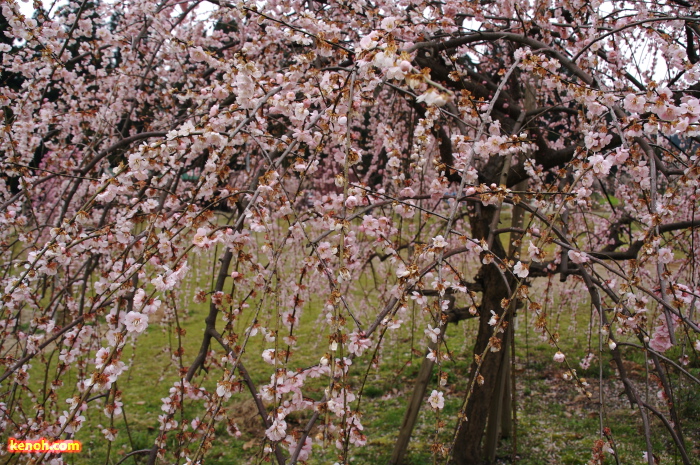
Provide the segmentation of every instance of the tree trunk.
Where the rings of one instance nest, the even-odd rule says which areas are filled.
[[[490,463],[495,461],[497,447],[501,434],[502,423],[503,419],[508,417],[511,411],[507,408],[510,392],[508,388],[509,384],[510,362],[509,352],[510,350],[509,344],[510,338],[508,327],[503,343],[501,351],[493,356],[499,356],[502,358],[497,379],[495,385],[495,390],[493,394],[493,402],[491,402],[485,440],[484,453],[486,460]]]
[[[489,352],[484,356],[480,369],[475,359],[470,368],[470,381],[479,376],[483,377],[483,383],[473,383],[473,390],[466,405],[465,416],[458,429],[453,450],[453,464],[458,465],[467,465],[482,464],[483,457],[481,445],[488,419],[491,401],[501,402],[503,400],[493,398],[498,382],[499,369],[503,361],[502,353]],[[491,311],[502,314],[501,302],[505,298],[509,298],[508,287],[496,263],[481,266],[478,276],[483,288],[482,300],[479,317],[479,327],[473,353],[481,355],[494,334],[493,327],[488,324],[492,316]],[[475,214],[471,219],[471,228],[475,238],[488,238],[493,217],[499,211],[492,207],[484,207],[477,204]],[[495,236],[489,252],[502,259],[505,257],[505,251],[498,236]],[[496,335],[503,342],[503,333]],[[507,278],[511,286],[514,280]]]
[[[475,383],[473,391],[467,403],[464,420],[461,424],[457,434],[453,457],[455,465],[467,465],[480,464],[482,460],[481,442],[487,422],[489,410],[498,377],[498,372],[503,359],[502,354],[488,352],[484,358],[478,374],[483,376],[483,384]],[[496,265],[490,264],[482,267],[480,272],[483,282],[484,291],[479,319],[479,329],[474,349],[474,354],[481,354],[487,346],[490,338],[493,334],[493,329],[488,323],[491,317],[491,309],[501,314],[501,299],[508,297],[507,288]],[[477,363],[473,361],[470,373],[470,380],[477,376]]]
[[[401,464],[408,447],[410,440],[428,385],[431,380],[434,362],[428,358],[427,355],[423,357],[421,367],[415,382],[413,393],[407,407],[395,446],[389,464],[392,465],[397,465]],[[455,300],[453,296],[447,296],[450,302],[449,306],[449,310],[453,309]],[[435,351],[438,347],[438,343],[429,342],[429,350]],[[446,324],[441,325],[441,333],[439,341],[444,337],[444,333],[446,329]]]
[[[517,304],[517,300],[513,299],[510,303],[509,311],[510,323],[504,335],[505,339],[502,348],[503,361],[500,367],[494,395],[498,401],[493,402],[490,410],[485,442],[485,456],[489,462],[495,461],[497,445],[501,437],[510,437],[513,429],[512,414],[512,403],[511,356],[511,343],[514,339],[513,334]],[[522,234],[513,231],[510,235],[507,258],[514,260],[519,259],[522,246]],[[512,211],[511,228],[522,228],[525,210],[519,205],[514,205]],[[514,190],[526,190],[528,181],[522,181],[515,186]]]

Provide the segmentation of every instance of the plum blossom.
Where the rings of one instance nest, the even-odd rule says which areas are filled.
[[[216,392],[218,396],[224,398],[224,400],[228,400],[232,394],[232,388],[233,384],[227,380],[219,380],[217,383],[217,387]]]
[[[101,432],[107,440],[111,442],[115,440],[118,433],[118,430],[115,428],[102,428]]]
[[[404,79],[405,75],[405,74],[400,67],[396,66],[392,66],[387,69],[386,74],[386,78],[389,79],[400,80]]]
[[[581,251],[575,250],[569,250],[568,252],[568,256],[571,261],[576,264],[581,264],[586,263],[590,260],[587,254]]]
[[[610,169],[612,166],[612,162],[601,155],[600,154],[596,154],[589,159],[594,173],[599,176],[605,176],[609,174]]]
[[[667,264],[673,261],[674,257],[673,253],[670,248],[663,247],[665,248],[660,248],[658,251],[658,261],[663,264]]]
[[[282,419],[278,417],[278,418],[274,420],[272,424],[266,431],[266,435],[271,441],[276,442],[281,440],[286,437],[286,432],[287,426],[286,422]]]
[[[385,30],[387,31],[391,31],[396,28],[398,18],[394,17],[385,17],[382,21],[380,27]]]
[[[411,271],[410,270],[406,268],[405,264],[403,262],[398,265],[398,266],[396,270],[396,275],[398,278],[402,278],[410,275]]]
[[[411,296],[410,298],[415,301],[417,305],[424,306],[427,304],[428,300],[426,296],[421,293],[417,291],[413,291]]]
[[[377,31],[373,31],[361,39],[359,44],[361,49],[366,50],[371,50],[375,48],[379,39],[379,34]]]
[[[374,58],[373,63],[375,66],[381,69],[385,69],[393,67],[395,60],[395,55],[382,51],[377,53]],[[400,70],[398,67],[397,69],[399,72]]]
[[[309,458],[311,454],[312,448],[312,440],[310,437],[306,437],[305,441],[299,453],[298,458],[300,462],[306,462]],[[289,450],[294,452],[298,446],[299,448],[299,443],[292,435],[287,435],[284,441],[286,443],[289,445]]]
[[[434,410],[442,410],[444,407],[444,397],[443,393],[436,390],[433,390],[430,395],[428,401]]]
[[[442,235],[439,235],[433,238],[433,247],[436,248],[443,248],[447,246],[447,243]]]
[[[337,247],[331,247],[331,243],[323,241],[318,245],[317,250],[318,255],[321,260],[328,260],[332,258],[337,252]]]
[[[351,195],[349,196],[348,196],[345,202],[345,204],[346,208],[351,209],[355,208],[358,204],[358,200],[356,196],[352,195]]]
[[[579,363],[582,369],[588,369],[595,356],[592,352],[589,352]]]
[[[59,416],[59,421],[61,425],[66,433],[71,434],[76,432],[80,430],[84,421],[85,421],[85,417],[76,413],[71,420],[71,414],[64,410],[63,415]]]
[[[441,329],[438,327],[433,328],[431,324],[428,324],[428,328],[424,330],[424,333],[433,343],[437,343],[439,337],[441,333]]]
[[[516,265],[514,266],[513,271],[514,274],[521,278],[525,278],[528,276],[529,272],[529,266],[526,264],[521,263],[523,262],[518,261]]]
[[[97,369],[101,369],[105,364],[108,360],[110,352],[108,349],[103,347],[103,348],[99,349],[96,354],[95,357],[95,364]]]
[[[200,47],[195,47],[190,50],[190,56],[193,61],[198,62],[206,61],[207,57],[206,52]]]
[[[585,135],[584,140],[587,149],[591,150],[595,152],[602,150],[606,146],[611,142],[612,138],[612,134],[602,134],[593,132]]]
[[[624,164],[629,157],[629,150],[623,147],[617,147],[613,153],[609,156],[611,161],[616,165],[620,165]]]
[[[670,331],[667,325],[667,321],[665,315],[661,314],[657,319],[657,325],[651,338],[649,341],[649,347],[658,352],[662,353],[670,349],[673,345],[671,341]],[[671,319],[675,327],[676,322],[675,319]]]
[[[348,351],[353,354],[357,356],[361,356],[363,352],[371,346],[370,340],[365,337],[363,333],[354,332],[349,335],[350,342],[348,345]]]
[[[268,363],[271,364],[275,364],[276,357],[276,353],[275,349],[267,349],[263,351],[262,356],[263,360]]]
[[[632,113],[641,113],[644,111],[644,107],[646,103],[646,99],[643,95],[629,94],[625,97],[623,105],[626,110]]]
[[[141,333],[147,328],[148,324],[148,316],[139,312],[131,311],[127,313],[124,322],[125,326],[128,332],[132,332]]]
[[[390,319],[386,318],[381,322],[389,329],[396,329],[400,328],[403,322],[403,320],[394,318],[395,319]]]
[[[528,252],[530,259],[534,261],[538,262],[542,261],[540,257],[541,253],[540,249],[531,241],[529,241]]]
[[[491,326],[496,326],[498,323],[500,318],[499,317],[496,313],[495,311],[491,310],[491,313],[492,315],[488,323]]]
[[[445,105],[448,101],[447,96],[432,88],[426,92],[416,98],[416,102],[425,102],[429,106],[434,106],[441,107]]]

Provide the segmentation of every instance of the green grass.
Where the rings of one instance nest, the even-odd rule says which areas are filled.
[[[585,301],[577,312],[551,304],[549,321],[552,327],[559,327],[562,334],[559,345],[573,368],[589,382],[593,397],[589,400],[578,392],[574,383],[563,380],[565,367],[551,362],[556,349],[536,335],[530,323],[531,315],[521,311],[516,336],[517,415],[516,439],[504,438],[496,454],[499,462],[508,464],[514,451],[520,464],[586,464],[591,458],[591,450],[599,435],[599,409],[597,403],[600,383],[605,396],[604,425],[610,428],[617,445],[620,463],[640,463],[644,444],[639,411],[629,407],[608,355],[583,370],[577,363],[588,352],[588,338],[585,330],[589,313]],[[100,430],[111,422],[102,412],[103,399],[93,401],[86,414],[86,423],[75,437],[83,442],[83,452],[68,458],[67,463],[94,463],[117,464],[129,451],[150,448],[158,431],[161,400],[179,377],[171,351],[177,348],[177,338],[172,327],[151,325],[134,346],[128,343],[121,358],[131,369],[118,380],[126,415],[113,419],[119,434],[109,450]],[[350,462],[358,464],[386,463],[390,457],[422,357],[414,355],[413,349],[422,351],[423,326],[418,322],[412,339],[408,321],[399,332],[387,334],[381,353],[381,363],[367,375],[361,410],[368,445],[350,449]],[[445,409],[439,415],[425,407],[421,412],[405,460],[405,464],[425,464],[434,462],[431,446],[435,440],[449,445],[468,381],[472,346],[476,333],[476,322],[472,320],[449,326],[447,343],[454,356],[453,360],[442,363],[442,369],[448,373]],[[247,393],[233,395],[225,406],[242,431],[240,439],[229,436],[222,424],[215,424],[216,436],[206,456],[206,464],[257,463],[262,447],[263,427]],[[191,258],[192,269],[189,282],[183,287],[179,311],[180,326],[187,332],[182,338],[183,364],[187,368],[198,352],[209,304],[195,304],[190,297],[196,288],[209,289],[211,269],[215,252]],[[302,368],[318,362],[318,356],[323,353],[329,328],[318,319],[322,303],[319,298],[309,298],[296,334],[300,342],[289,369]],[[678,389],[678,407],[685,422],[688,451],[700,449],[700,395],[696,386],[686,384]],[[272,368],[259,357],[261,350],[271,345],[258,336],[249,341],[243,361],[257,385],[268,382]],[[654,449],[665,463],[680,463],[673,445],[657,419],[652,419]],[[328,464],[336,461],[338,452],[332,441],[316,440],[310,464]],[[354,363],[348,382],[357,390],[361,384],[371,356],[371,349]],[[270,328],[278,327],[274,316],[281,305],[270,295],[259,316],[259,322]],[[310,381],[304,389],[304,395],[319,401],[329,382],[324,378]],[[195,380],[210,390],[214,389],[222,370],[212,366],[209,373],[200,372]],[[59,392],[59,404],[75,393],[75,372],[70,372]],[[188,423],[203,412],[201,402],[187,402],[182,420]],[[40,363],[34,363],[30,387],[37,392],[44,369]],[[256,298],[237,325],[237,332],[243,335],[257,302]],[[287,420],[291,426],[301,428],[311,412],[296,413]],[[643,368],[643,355],[626,349],[627,358]],[[123,463],[130,464],[146,463],[143,456],[133,456]],[[694,359],[688,370],[700,377],[698,361]],[[428,392],[437,387],[437,376],[434,372]],[[219,358],[224,353],[215,342],[212,348]],[[359,284],[372,287],[368,275]],[[26,409],[32,408],[26,395],[22,400]],[[56,359],[54,355],[49,372],[55,372]],[[590,345],[597,349],[598,341],[595,335]],[[565,330],[575,323],[579,331]],[[644,380],[638,377],[634,380],[641,385]],[[669,353],[671,359],[681,354]]]

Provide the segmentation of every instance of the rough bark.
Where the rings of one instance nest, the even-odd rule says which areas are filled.
[[[471,365],[470,381],[478,375],[483,376],[483,384],[476,383],[467,403],[465,413],[465,418],[459,426],[454,444],[453,461],[454,465],[470,465],[482,463],[483,455],[481,445],[487,422],[489,410],[497,384],[499,369],[503,359],[502,354],[488,352],[479,367],[475,360]],[[488,324],[491,317],[491,309],[501,315],[501,300],[509,297],[508,287],[497,265],[493,263],[482,266],[479,275],[484,288],[479,318],[479,329],[474,348],[474,354],[482,354],[494,333],[493,328]],[[472,229],[476,237],[488,237],[488,232],[494,212],[494,208],[482,208],[472,220]],[[499,239],[495,238],[491,252],[501,258],[506,255]],[[497,336],[502,339],[503,334]]]
[[[479,371],[484,381],[482,385],[476,384],[468,402],[465,412],[466,416],[458,431],[455,444],[454,459],[455,465],[468,465],[481,463],[482,459],[481,443],[487,421],[489,410],[498,377],[498,373],[503,357],[499,354],[488,353],[484,358]],[[493,335],[493,329],[488,323],[491,317],[490,310],[499,311],[501,300],[507,296],[507,288],[496,265],[491,264],[482,267],[481,272],[485,290],[483,295],[482,308],[479,319],[479,330],[474,349],[474,354],[479,354],[484,351]],[[477,375],[477,364],[473,361],[470,373],[470,379]]]

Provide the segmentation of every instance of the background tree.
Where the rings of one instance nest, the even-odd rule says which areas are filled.
[[[217,439],[217,424],[236,434],[229,398],[249,392],[265,429],[258,453],[282,464],[308,459],[314,436],[336,444],[342,464],[367,440],[361,416],[366,375],[390,348],[384,341],[409,321],[424,328],[427,360],[411,405],[419,409],[431,370],[446,380],[445,324],[472,318],[479,320],[468,384],[451,439],[432,444],[436,459],[465,465],[492,459],[499,419],[511,408],[492,408],[511,396],[515,310],[531,311],[534,327],[553,347],[553,361],[566,364],[566,377],[588,398],[592,392],[561,348],[546,309],[552,292],[559,292],[561,306],[590,301],[594,311],[589,327],[600,339],[599,349],[580,363],[611,356],[628,398],[643,418],[647,463],[654,463],[650,415],[660,419],[685,464],[691,464],[681,418],[675,404],[672,375],[697,384],[698,379],[684,367],[699,355],[697,203],[700,70],[697,55],[700,19],[692,5],[680,0],[656,4],[637,2],[401,1],[131,2],[103,3],[84,0],[28,18],[14,1],[3,2],[0,169],[2,298],[0,324],[0,403],[3,433],[15,437],[78,437],[86,413],[104,401],[112,425],[122,405],[118,381],[127,371],[126,344],[143,345],[148,326],[171,327],[179,339],[171,357],[177,380],[165,393],[151,448],[130,451],[152,463],[183,457],[200,462]],[[210,305],[197,355],[183,353],[181,319],[193,301]],[[629,379],[623,361],[634,352],[647,356],[661,405]],[[591,461],[601,464],[615,449],[601,397],[599,438]],[[212,248],[222,252],[204,289],[196,256]],[[260,357],[270,364],[269,383],[258,386],[244,364]],[[299,340],[303,312],[316,312],[319,341]],[[446,392],[434,389],[425,408],[441,411]],[[327,385],[321,397],[305,390],[318,377]],[[255,338],[265,337],[263,353],[246,350]],[[408,413],[399,437],[409,439],[413,421]],[[304,425],[287,423],[299,411],[310,412]],[[201,283],[194,297],[184,289],[188,278]],[[114,426],[103,429],[106,442],[114,441]],[[481,439],[490,421],[486,458]],[[406,444],[400,441],[393,459],[399,461]],[[76,385],[66,404],[64,384]],[[681,350],[679,363],[663,354]]]

